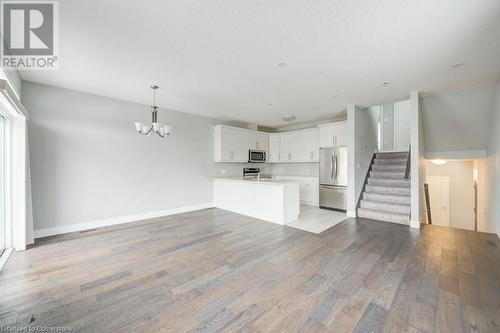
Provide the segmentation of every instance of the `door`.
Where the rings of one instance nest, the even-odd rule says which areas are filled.
[[[408,151],[410,144],[410,132],[411,128],[410,117],[410,103],[409,99],[404,101],[396,102],[394,104],[394,145],[396,151]]]
[[[427,181],[429,189],[429,196],[432,224],[443,226],[449,226],[449,177],[428,176]]]
[[[272,163],[276,163],[279,162],[280,158],[280,135],[278,134],[270,134],[269,137],[269,157],[268,162]]]
[[[267,152],[265,153],[268,153],[269,147],[269,134],[267,133],[261,132],[257,132],[257,145],[256,149],[259,150],[263,150]]]
[[[318,153],[319,151],[319,143],[318,132],[317,128],[312,130],[302,131],[302,159],[305,161],[317,162],[319,159]]]
[[[280,161],[284,162],[288,162],[292,160],[292,150],[291,152],[292,145],[291,134],[287,133],[284,133],[279,136],[280,138]]]
[[[334,148],[320,148],[320,184],[329,185],[334,185],[335,178],[334,169]]]
[[[340,147],[336,147],[334,157],[335,161],[334,170],[335,176],[335,180],[334,184],[338,186],[347,186],[347,181],[348,159],[348,151],[347,147],[344,146]]]
[[[320,207],[330,208],[339,210],[344,211],[346,210],[346,187],[340,187],[324,185],[320,185],[319,202]]]

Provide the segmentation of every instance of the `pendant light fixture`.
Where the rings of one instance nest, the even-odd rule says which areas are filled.
[[[140,134],[149,136],[150,134],[155,133],[159,135],[160,137],[165,138],[170,135],[171,131],[172,131],[173,127],[169,125],[163,125],[157,121],[158,108],[156,105],[156,90],[160,87],[156,85],[152,85],[150,89],[153,89],[153,104],[151,107],[152,121],[152,125],[148,126],[141,122],[135,122],[136,131]]]

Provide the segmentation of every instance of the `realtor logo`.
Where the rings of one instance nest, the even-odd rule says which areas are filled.
[[[23,70],[57,69],[58,65],[58,3],[54,1],[1,1],[1,16],[2,20],[1,31],[3,38],[1,57],[2,57],[2,65],[7,68],[12,68]]]

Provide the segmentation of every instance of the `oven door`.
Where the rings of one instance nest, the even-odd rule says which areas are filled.
[[[266,161],[266,153],[265,151],[257,150],[249,150],[249,162],[254,163],[261,163]]]

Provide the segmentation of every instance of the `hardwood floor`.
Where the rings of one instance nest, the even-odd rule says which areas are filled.
[[[349,219],[318,235],[257,220],[217,209],[210,209],[170,217],[41,239],[30,250],[13,254],[0,276],[0,324],[7,326],[63,326],[81,332],[321,332],[500,332],[500,243],[495,235],[431,226],[418,230],[412,230],[405,226],[362,219]]]

